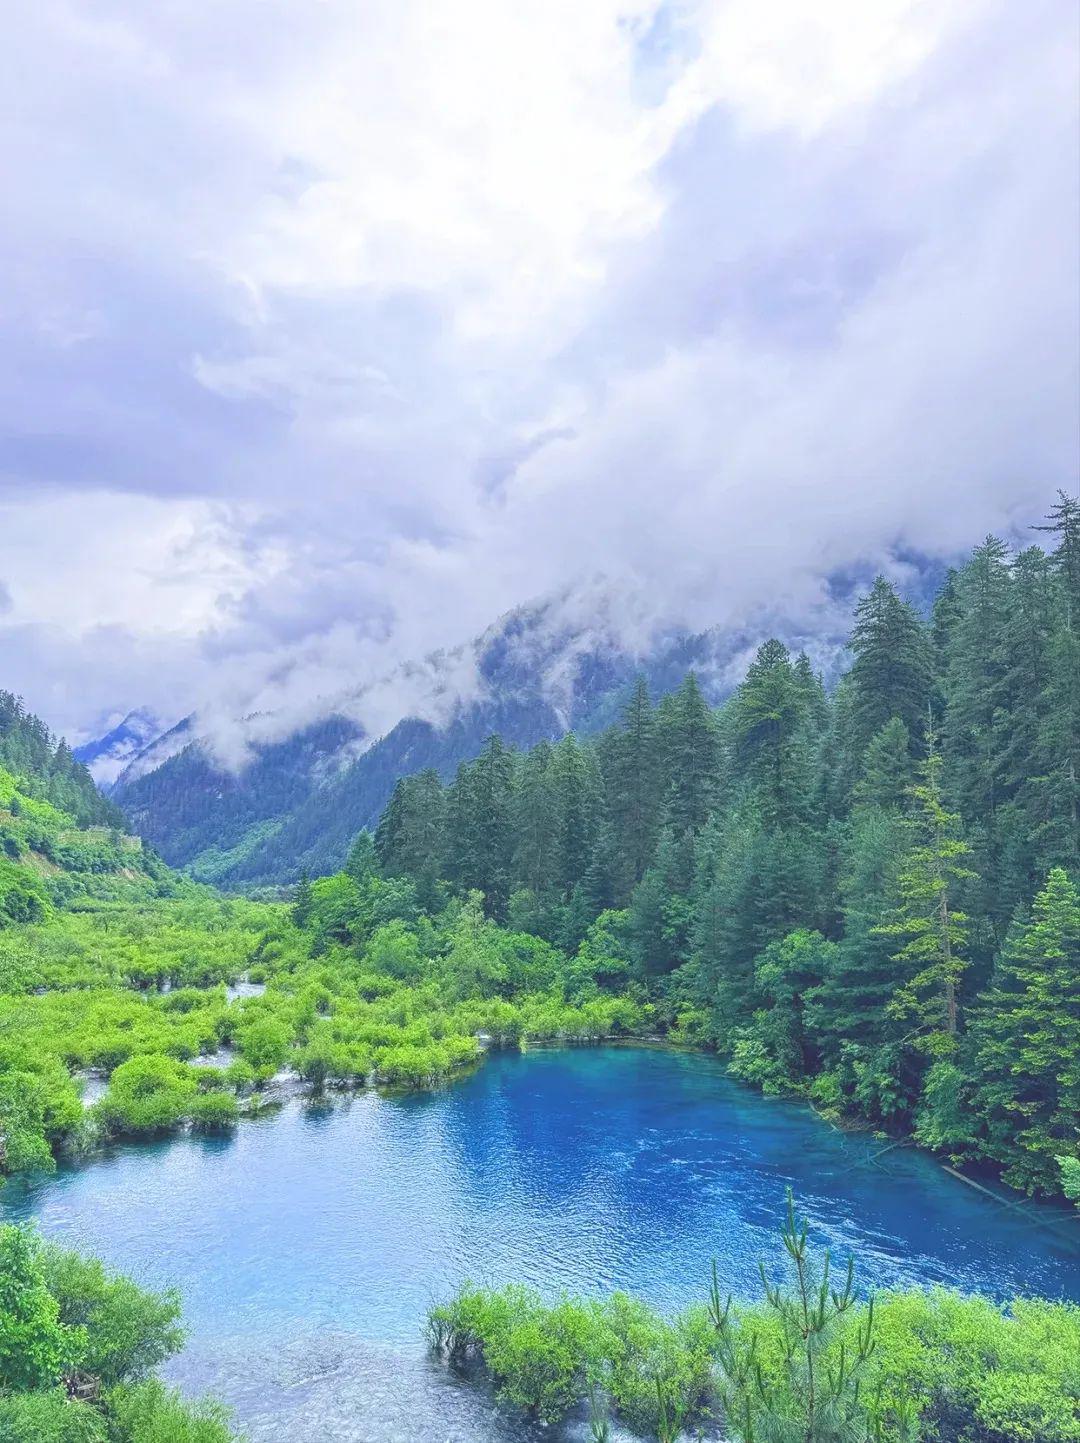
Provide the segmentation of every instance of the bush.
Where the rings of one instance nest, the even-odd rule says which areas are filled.
[[[38,875],[25,866],[14,862],[5,857],[0,857],[0,927],[45,922],[51,914],[52,908],[45,885]]]
[[[40,1253],[44,1282],[58,1306],[60,1323],[65,1329],[77,1331],[85,1340],[73,1361],[78,1371],[109,1387],[124,1381],[142,1379],[183,1345],[184,1333],[180,1323],[180,1302],[175,1290],[157,1294],[141,1289],[128,1278],[109,1273],[100,1261],[60,1247],[46,1245]]]
[[[236,1041],[244,1059],[254,1070],[258,1077],[270,1077],[284,1065],[291,1041],[290,1033],[283,1023],[268,1017],[252,1022],[237,1033]]]
[[[0,1229],[0,1443],[234,1443],[225,1409],[210,1401],[189,1406],[152,1376],[153,1370],[183,1344],[179,1300],[174,1291],[156,1294],[139,1289],[131,1280],[108,1272],[99,1261],[55,1246],[43,1246],[33,1231],[9,1225]]]
[[[960,1295],[942,1288],[887,1293],[878,1300],[875,1385],[894,1401],[905,1395],[916,1401],[929,1436],[943,1440],[1006,1440],[1010,1443],[1073,1443],[1080,1438],[1080,1307],[1038,1299],[1016,1299],[1006,1309],[985,1298]]]
[[[109,1397],[109,1408],[113,1417],[117,1438],[125,1443],[233,1443],[228,1410],[210,1399],[190,1404],[181,1399],[178,1393],[168,1389],[158,1380],[154,1379],[131,1388],[118,1389]]]
[[[0,1397],[0,1443],[109,1443],[105,1419],[98,1409],[70,1398],[62,1388]]]
[[[712,1363],[716,1342],[705,1308],[693,1308],[669,1321],[628,1295],[616,1293],[604,1303],[604,1320],[609,1337],[605,1382],[621,1418],[634,1430],[643,1433],[656,1432],[661,1421],[661,1395],[668,1409],[688,1418],[700,1412],[712,1392]]]
[[[133,1057],[116,1068],[111,1077],[107,1093],[97,1105],[96,1113],[105,1131],[112,1135],[144,1135],[164,1132],[178,1125],[187,1117],[197,1090],[197,1082],[191,1070],[183,1064],[159,1053]]]
[[[550,1422],[557,1422],[573,1409],[584,1393],[590,1360],[599,1361],[593,1305],[565,1299],[549,1307],[533,1291],[515,1286],[491,1292],[466,1286],[450,1304],[431,1310],[428,1332],[456,1354],[477,1351],[499,1387],[500,1396]]]
[[[871,1308],[833,1284],[824,1303],[813,1289],[808,1297],[811,1317],[821,1305],[823,1327],[812,1326],[815,1376],[830,1383],[811,1417],[802,1367],[807,1348],[799,1290],[772,1289],[765,1303],[725,1309],[715,1294],[708,1307],[694,1307],[669,1320],[621,1293],[598,1302],[564,1297],[551,1304],[526,1287],[483,1289],[465,1285],[450,1301],[429,1310],[427,1335],[435,1348],[453,1358],[480,1358],[503,1398],[551,1422],[564,1417],[586,1399],[607,1395],[623,1424],[646,1436],[677,1437],[679,1425],[695,1428],[716,1415],[716,1401],[727,1396],[726,1435],[735,1440],[789,1437],[831,1443],[842,1437],[883,1443],[1080,1443],[1080,1307],[1038,1299],[1016,1299],[1008,1308],[939,1288],[881,1294]]]
[[[61,1322],[59,1304],[47,1289],[39,1242],[35,1233],[17,1226],[0,1226],[0,1392],[17,1392],[50,1387],[59,1382],[63,1370],[84,1341],[81,1337],[67,1334]]]
[[[235,1126],[239,1118],[239,1109],[235,1096],[228,1092],[217,1090],[199,1094],[190,1101],[188,1112],[193,1128],[203,1132],[225,1131]]]

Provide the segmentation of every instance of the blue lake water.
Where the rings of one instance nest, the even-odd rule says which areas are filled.
[[[817,1242],[857,1256],[860,1282],[874,1286],[935,1282],[1002,1295],[1023,1290],[1080,1301],[1080,1221],[1067,1209],[1009,1210],[944,1173],[932,1160],[903,1148],[867,1162],[884,1144],[867,1135],[837,1133],[801,1106],[763,1099],[731,1082],[713,1059],[641,1047],[498,1054],[462,1083],[434,1094],[392,1098],[363,1094],[315,1108],[293,1100],[275,1114],[242,1124],[232,1138],[129,1146],[26,1187],[8,1186],[0,1206],[9,1218],[35,1218],[46,1234],[91,1251],[148,1284],[179,1286],[192,1339],[167,1372],[185,1389],[223,1394],[258,1443],[498,1443],[534,1436],[521,1420],[506,1416],[483,1392],[463,1387],[427,1359],[419,1342],[425,1307],[460,1281],[524,1280],[548,1291],[626,1289],[667,1310],[701,1297],[715,1256],[723,1285],[742,1297],[759,1294],[757,1260],[777,1257],[775,1231],[789,1184]]]

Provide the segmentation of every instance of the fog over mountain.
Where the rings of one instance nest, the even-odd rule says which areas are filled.
[[[641,632],[630,646],[632,597],[595,582],[587,588],[514,609],[470,643],[429,656],[369,685],[311,699],[306,713],[264,713],[231,720],[195,713],[150,742],[120,773],[111,793],[137,829],[172,863],[188,866],[200,877],[231,885],[276,883],[339,866],[358,827],[375,825],[397,778],[431,766],[447,779],[495,733],[520,748],[575,730],[586,735],[616,720],[635,676],[643,673],[656,697],[675,689],[692,667],[711,701],[726,698],[742,677],[760,641],[774,632],[807,655],[827,679],[840,667],[850,608],[846,591],[818,609],[809,628],[773,611],[762,611],[748,628]]]
[[[196,712],[218,758],[236,767],[263,725],[278,739],[336,713],[375,736],[416,711],[465,702],[479,682],[465,639],[533,597],[588,597],[593,576],[633,602],[611,607],[602,624],[626,653],[646,652],[664,635],[751,632],[765,610],[810,633],[831,603],[830,577],[918,556],[947,560],[988,530],[1019,534],[1077,474],[1077,39],[1074,10],[1053,0],[794,4],[794,0],[560,0],[541,6],[473,2],[436,16],[422,0],[150,6],[119,0],[88,8],[49,0],[20,16],[0,111],[12,212],[0,238],[0,264],[16,282],[0,315],[0,673],[53,727],[82,742],[137,708],[168,719]],[[442,651],[460,670],[433,678],[419,659]]]
[[[126,714],[104,734],[76,748],[75,757],[87,767],[97,784],[104,790],[108,790],[123,772],[155,741],[168,729],[161,719],[144,710],[136,710]]]

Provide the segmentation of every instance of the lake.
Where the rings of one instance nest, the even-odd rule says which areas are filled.
[[[419,1340],[426,1307],[460,1281],[526,1281],[549,1291],[626,1289],[667,1310],[703,1296],[714,1256],[723,1286],[742,1296],[758,1296],[757,1259],[777,1257],[776,1228],[789,1184],[816,1240],[842,1258],[854,1250],[864,1286],[938,1282],[1002,1296],[1020,1290],[1080,1301],[1080,1222],[1069,1209],[1004,1207],[949,1176],[931,1159],[901,1147],[870,1160],[885,1144],[867,1134],[840,1134],[800,1105],[764,1099],[732,1082],[710,1057],[641,1047],[497,1053],[463,1082],[433,1094],[385,1098],[367,1092],[314,1107],[297,1100],[219,1140],[189,1138],[119,1148],[29,1185],[9,1184],[1,1206],[7,1218],[36,1219],[46,1235],[93,1252],[149,1285],[177,1284],[183,1294],[191,1342],[165,1373],[190,1392],[212,1389],[232,1404],[254,1443],[494,1443],[561,1436],[505,1416],[482,1389],[465,1387],[428,1359]]]

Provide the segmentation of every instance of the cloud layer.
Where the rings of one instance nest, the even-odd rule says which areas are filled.
[[[138,704],[173,719],[193,705],[222,716],[275,708],[291,715],[474,633],[522,599],[611,577],[627,639],[640,642],[655,625],[736,622],[764,604],[797,615],[823,603],[829,572],[910,549],[946,557],[984,532],[1028,524],[1059,485],[1075,488],[1078,459],[1077,29],[1071,6],[998,0],[831,0],[810,9],[794,0],[549,0],[544,4],[238,0],[145,6],[130,0],[44,0],[19,16],[0,103],[12,218],[1,237],[0,680],[75,737]],[[380,723],[398,704],[381,690]]]

